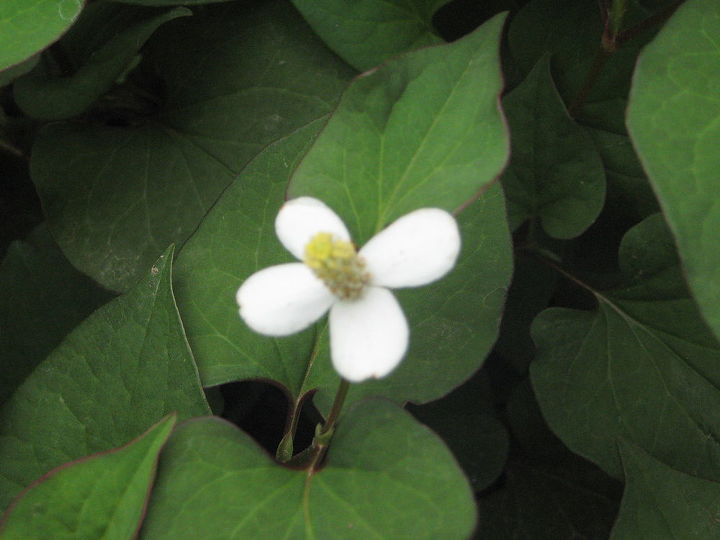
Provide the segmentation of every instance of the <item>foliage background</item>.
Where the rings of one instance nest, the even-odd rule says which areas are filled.
[[[720,538],[720,187],[720,5],[714,0],[452,0],[186,0],[5,0],[0,7],[0,452],[1,538],[411,538]],[[353,387],[323,469],[312,473],[276,461],[307,448],[339,381],[330,366],[325,322],[286,340],[255,336],[237,318],[233,292],[254,270],[290,260],[273,236],[272,220],[286,196],[322,197],[345,219],[358,245],[403,213],[422,206],[437,206],[456,212],[464,240],[458,267],[444,280],[424,289],[397,291],[413,330],[409,356],[391,377]]]

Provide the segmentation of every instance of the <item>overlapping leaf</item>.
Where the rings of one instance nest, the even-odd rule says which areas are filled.
[[[0,411],[0,507],[4,507],[19,490],[53,467],[82,456],[116,447],[137,436],[164,415],[176,410],[181,418],[207,414],[209,410],[200,386],[195,365],[173,300],[170,280],[172,250],[168,250],[152,269],[146,279],[125,295],[102,307],[75,329],[28,378]]]
[[[111,289],[127,289],[170,242],[184,243],[221,192],[252,157],[266,145],[330,112],[351,71],[326,48],[285,2],[269,2],[258,8],[234,1],[170,25],[158,35],[142,69],[151,82],[144,83],[161,103],[157,105],[135,94],[129,116],[110,116],[108,122],[65,123],[49,125],[38,136],[33,150],[31,168],[52,232],[71,263]]]
[[[175,423],[175,417],[171,416],[158,423],[136,440],[121,448],[66,464],[52,471],[21,496],[11,507],[0,525],[0,536],[7,540],[37,538],[88,540],[97,538],[118,539],[132,538],[139,529],[154,478],[159,453],[169,436]]]
[[[335,206],[359,240],[376,226],[382,227],[398,212],[424,206],[458,207],[493,178],[506,157],[506,145],[494,94],[484,89],[497,71],[497,45],[487,34],[497,36],[500,26],[497,18],[467,41],[439,48],[431,57],[426,50],[398,60],[355,83],[329,123],[313,145],[293,180],[293,193],[299,192],[294,180],[311,193]],[[263,152],[225,193],[180,254],[176,276],[178,301],[204,384],[213,385],[244,378],[267,378],[283,384],[296,402],[308,391],[322,387],[319,400],[333,395],[338,381],[329,361],[325,323],[290,338],[272,339],[252,333],[238,317],[234,296],[239,285],[256,270],[291,259],[274,236],[274,219],[282,202],[287,180],[309,146],[320,125],[306,128]],[[412,325],[411,349],[406,360],[390,378],[363,384],[351,394],[353,400],[364,393],[385,395],[394,400],[426,401],[441,396],[467,378],[478,367],[496,337],[499,316],[510,272],[510,248],[501,195],[497,187],[465,210],[459,217],[464,245],[457,268],[441,281],[423,289],[399,291],[399,297]],[[404,108],[425,126],[433,124],[467,151],[464,162],[459,156],[446,166],[430,161],[430,142],[412,136],[415,145],[388,137],[385,158],[370,151],[377,141],[377,133],[366,133],[369,141],[333,140],[333,129],[352,130],[351,118],[390,115],[388,122]],[[384,217],[371,210],[361,224],[347,204],[376,208],[375,188],[347,183],[342,202],[320,189],[335,169],[319,172],[323,161],[334,164],[356,153],[364,154],[370,166],[387,168],[386,182],[397,185],[394,198],[383,203]],[[426,69],[432,75],[454,55],[464,52],[472,80],[459,83],[458,97],[447,114],[425,106],[437,90],[424,86]],[[388,101],[374,99],[392,91],[396,96],[395,114],[390,111]],[[473,113],[471,125],[456,120],[465,106]],[[397,169],[401,156],[414,162],[405,173]],[[308,162],[320,176],[319,187],[310,182]],[[488,138],[481,152],[476,155],[475,141],[464,138]],[[405,174],[404,185],[398,186],[398,174]],[[432,181],[420,174],[434,170]],[[391,128],[399,138],[402,124]],[[361,110],[358,104],[366,99],[369,107]],[[413,88],[398,96],[399,87]],[[430,139],[440,137],[431,129]],[[429,64],[421,69],[421,60]],[[486,156],[479,165],[478,156]]]
[[[0,403],[4,402],[22,381],[60,342],[69,332],[95,309],[113,297],[72,267],[56,246],[44,225],[37,228],[25,241],[12,243],[0,267],[0,354],[2,360],[2,376],[0,380]]]
[[[720,5],[712,0],[700,0],[682,5],[654,41],[642,52],[635,74],[628,113],[628,125],[633,141],[660,200],[669,225],[675,236],[691,289],[712,329],[720,336],[720,253],[717,248],[720,241],[720,208],[717,195],[720,154],[717,147],[720,136],[720,50],[717,37],[720,33]]]
[[[502,182],[508,201],[508,215],[511,229],[515,229],[527,219],[540,219],[545,232],[554,237],[566,239],[576,237],[594,222],[603,207],[605,192],[605,178],[602,162],[589,135],[570,118],[552,80],[547,56],[542,58],[522,84],[505,97],[503,101],[512,135],[512,161],[503,175]]]
[[[279,466],[246,435],[232,426],[216,419],[193,420],[180,427],[172,437],[161,457],[158,477],[141,537],[146,540],[196,538],[225,540],[245,538],[262,539],[293,538],[342,539],[466,539],[473,529],[475,517],[474,503],[467,483],[449,452],[435,435],[415,422],[410,415],[394,405],[380,400],[359,404],[344,417],[335,434],[324,467],[312,474]]]
[[[626,480],[626,487],[619,516],[611,535],[612,540],[633,540],[641,538],[668,540],[691,538],[714,539],[720,537],[720,484],[697,476],[691,476],[671,468],[655,459],[635,446],[625,443],[621,447]]]
[[[581,538],[588,540],[604,540],[608,538],[619,505],[622,485],[609,477],[592,464],[572,453],[550,432],[542,417],[527,379],[515,387],[507,404],[506,417],[513,435],[513,444],[502,482],[498,482],[497,489],[491,490],[479,498],[479,539],[494,539],[572,540]]]
[[[10,67],[23,61],[45,48],[60,37],[73,23],[81,11],[84,4],[83,0],[4,0],[0,5],[0,70]]]
[[[344,218],[356,242],[360,245],[393,220],[418,207],[432,206],[454,211],[492,182],[500,172],[508,157],[507,134],[497,101],[502,84],[499,66],[498,42],[505,16],[499,15],[489,20],[471,34],[449,45],[428,48],[405,55],[356,80],[344,94],[338,108],[293,176],[289,189],[290,196],[310,195],[322,199]]]
[[[597,463],[611,475],[622,477],[622,470],[617,445],[620,438],[626,439],[680,471],[713,479],[720,479],[720,386],[720,346],[705,324],[687,291],[671,237],[661,217],[654,214],[626,234],[620,249],[620,262],[626,277],[625,286],[606,293],[593,290],[599,307],[594,313],[553,307],[541,313],[533,324],[533,335],[538,351],[537,361],[531,365],[532,381],[545,418],[558,436],[574,451]]]
[[[33,71],[16,81],[13,92],[16,103],[30,117],[49,120],[66,119],[84,112],[120,78],[137,58],[138,52],[155,31],[163,24],[175,18],[192,15],[191,11],[185,8],[177,8],[160,14],[128,9],[111,3],[101,3],[87,6],[76,25],[61,41],[68,58],[77,68],[73,74],[54,75],[49,65],[50,60],[46,58]],[[87,40],[96,47],[87,47],[82,54],[68,54],[75,49],[81,49]],[[95,44],[98,34],[108,40],[100,44]]]
[[[293,3],[327,45],[352,66],[362,71],[372,68],[394,55],[441,42],[432,25],[432,15],[448,0],[358,0],[350,2],[346,0],[293,0]]]

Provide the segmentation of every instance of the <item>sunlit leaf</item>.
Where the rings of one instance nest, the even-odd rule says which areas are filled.
[[[83,0],[3,0],[0,4],[0,70],[10,67],[23,61],[45,48],[60,37],[73,23],[78,16],[84,4]]]

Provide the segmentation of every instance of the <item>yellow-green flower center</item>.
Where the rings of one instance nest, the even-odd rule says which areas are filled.
[[[344,300],[355,299],[361,294],[363,288],[368,282],[370,277],[365,268],[365,262],[356,252],[355,248],[351,242],[341,240],[329,233],[320,232],[314,235],[305,247],[304,261],[335,295]]]

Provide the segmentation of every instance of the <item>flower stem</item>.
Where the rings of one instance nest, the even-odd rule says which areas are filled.
[[[344,404],[350,385],[348,381],[341,378],[340,384],[337,391],[331,410],[324,424],[317,426],[314,440],[312,446],[314,453],[309,469],[310,474],[317,470],[322,462],[330,442],[334,433],[335,424]]]

